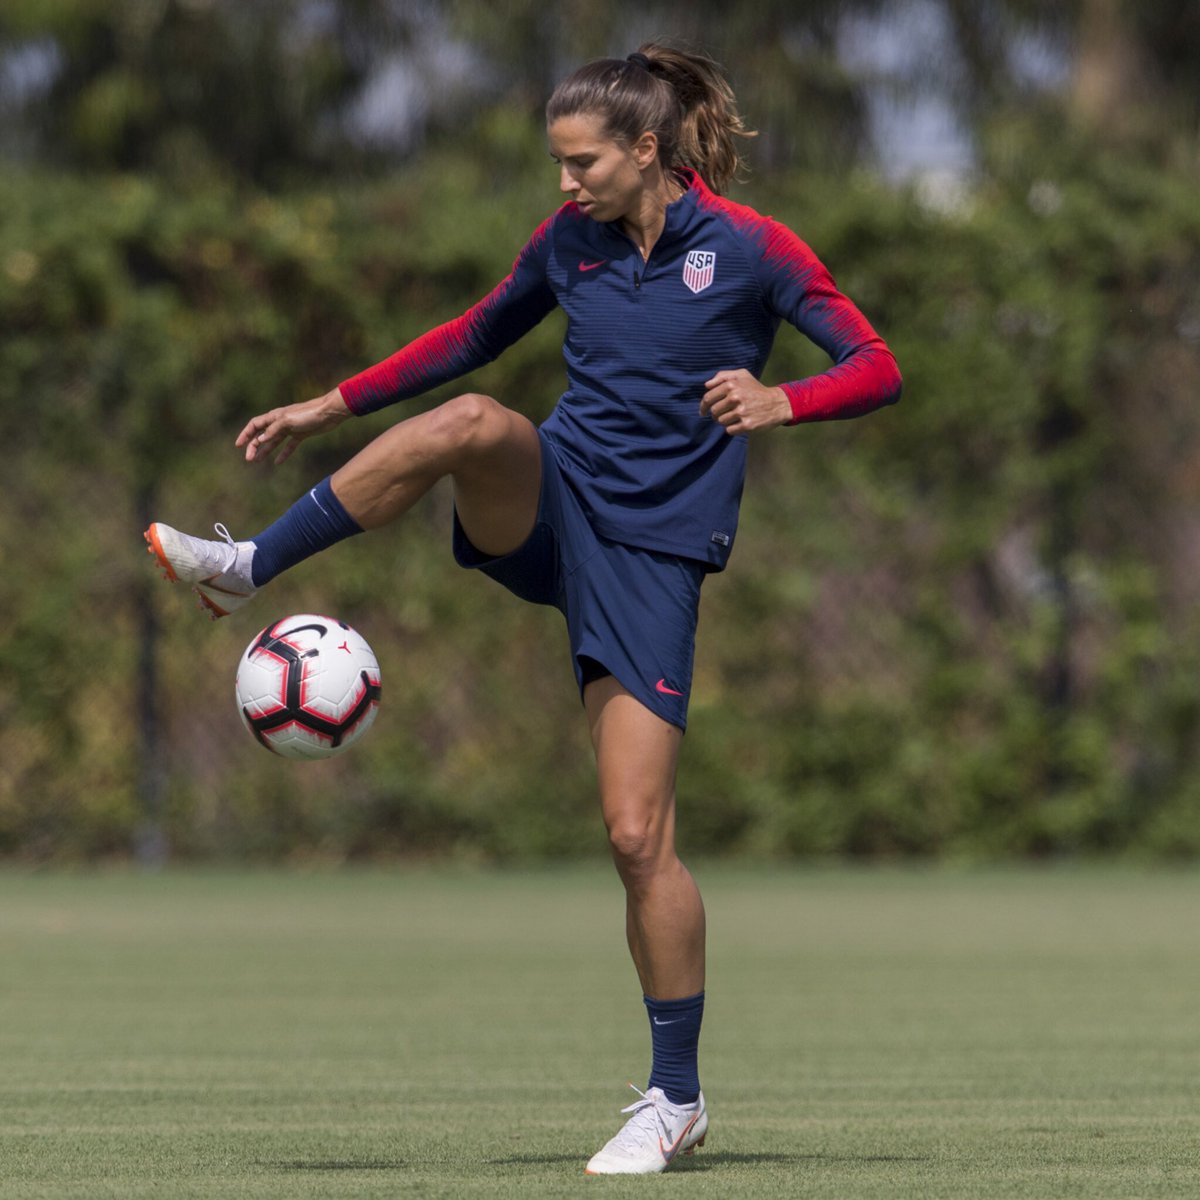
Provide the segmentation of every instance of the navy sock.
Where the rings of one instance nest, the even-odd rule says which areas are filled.
[[[659,1000],[646,996],[644,1000],[650,1018],[653,1056],[649,1087],[659,1087],[673,1104],[695,1103],[700,1091],[698,1072],[698,1044],[704,1004],[704,992],[697,995],[681,999]]]
[[[312,555],[362,530],[358,523],[350,516],[332,491],[330,479],[326,478],[298,501],[262,533],[251,539],[256,547],[251,564],[251,578],[255,587],[260,587],[280,573]]]

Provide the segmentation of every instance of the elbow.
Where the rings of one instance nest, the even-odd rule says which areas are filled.
[[[864,390],[863,396],[867,402],[861,411],[869,412],[896,404],[901,398],[903,387],[903,380],[894,356],[886,346],[880,345],[871,353],[869,361],[869,384]]]
[[[891,375],[885,394],[884,405],[894,405],[900,401],[903,391],[903,377],[893,357]]]
[[[901,398],[903,389],[903,379],[894,355],[888,346],[881,344],[874,363],[875,379],[875,393],[879,407],[886,407],[898,403]]]

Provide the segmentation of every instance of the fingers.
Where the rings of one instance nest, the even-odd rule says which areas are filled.
[[[716,416],[718,406],[724,404],[728,397],[730,388],[726,377],[729,372],[721,372],[705,383],[705,393],[700,402],[700,415]]]
[[[704,384],[706,391],[703,403],[709,403],[727,393],[740,377],[749,373],[741,370],[735,371],[722,370],[718,372]]]
[[[710,379],[705,384],[706,388],[711,388],[722,383],[731,382],[744,378],[752,378],[749,372],[744,369],[739,368],[734,370],[723,370],[718,372]]]
[[[707,415],[720,424],[728,431],[732,431],[734,425],[741,421],[741,415],[740,408],[736,401],[730,398],[724,398],[709,405]]]
[[[245,447],[245,461],[250,462],[264,460],[283,442],[284,448],[275,460],[277,464],[285,460],[295,449],[299,439],[291,435],[291,424],[286,409],[277,409],[253,418],[244,428],[235,440],[235,447]]]
[[[749,423],[748,416],[736,405],[730,405],[713,412],[712,416],[724,429],[726,433],[733,435],[750,432],[755,426]]]
[[[276,464],[281,463],[291,456],[303,439],[335,426],[351,414],[339,391],[305,402],[279,407],[251,419],[235,439],[236,447],[244,447],[246,462],[264,460],[277,451]],[[336,396],[337,406],[333,407],[329,401]]]
[[[267,458],[282,438],[284,432],[271,425],[252,436],[246,443],[245,458],[247,462],[252,462]]]
[[[792,417],[791,402],[781,387],[766,387],[747,369],[717,372],[705,385],[706,391],[700,405],[700,413],[715,420],[731,435],[747,434],[787,423]]]
[[[707,415],[713,419],[726,426],[737,417],[739,410],[739,405],[733,398],[725,397],[711,404],[708,409]]]
[[[745,387],[745,380],[755,381],[748,371],[741,369],[720,371],[705,383],[706,392],[700,403],[700,413],[716,420],[731,434],[743,432],[743,407],[748,397]]]
[[[268,445],[277,434],[273,427],[277,422],[277,409],[252,418],[235,439],[235,447],[245,447],[245,456],[247,461],[253,461],[270,450]]]
[[[257,434],[261,423],[266,419],[264,415],[251,419],[238,435],[235,441],[235,447],[241,447],[246,446]]]

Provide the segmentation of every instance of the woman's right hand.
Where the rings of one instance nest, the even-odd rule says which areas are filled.
[[[301,442],[308,437],[330,430],[352,415],[339,389],[335,388],[323,396],[310,400],[276,408],[251,419],[237,437],[235,445],[244,448],[247,463],[266,459],[278,448],[274,463],[278,465],[288,459]]]

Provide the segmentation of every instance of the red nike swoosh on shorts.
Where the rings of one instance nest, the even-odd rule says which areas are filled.
[[[660,678],[655,685],[656,691],[662,694],[677,696],[683,696],[682,692],[672,689],[666,685],[665,678]]]
[[[601,260],[591,263],[585,263],[581,262],[578,269],[582,272],[590,271],[598,268],[606,264],[608,260]]]

